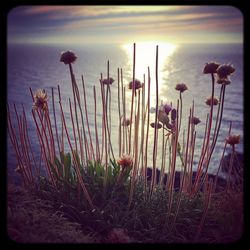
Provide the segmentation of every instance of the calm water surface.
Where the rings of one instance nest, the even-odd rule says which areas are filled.
[[[68,66],[59,61],[61,51],[71,49],[79,56],[73,67],[80,90],[82,91],[81,76],[83,74],[85,81],[91,131],[94,137],[94,120],[93,86],[96,86],[98,104],[98,127],[101,127],[101,105],[99,80],[101,72],[106,79],[107,75],[107,59],[110,64],[110,76],[116,79],[112,86],[112,128],[111,135],[114,149],[117,156],[118,121],[117,100],[117,68],[122,68],[125,86],[132,80],[132,58],[129,51],[129,47],[116,46],[112,45],[99,46],[93,45],[73,46],[9,45],[8,50],[8,102],[11,108],[15,102],[19,111],[23,103],[27,116],[30,136],[34,150],[39,153],[39,145],[31,115],[32,101],[29,91],[30,86],[34,91],[39,88],[45,89],[48,93],[51,101],[51,88],[55,89],[57,101],[57,85],[60,85],[66,119],[73,138],[69,109],[69,97],[72,101],[71,84]],[[195,154],[195,162],[197,162],[202,142],[206,118],[209,108],[204,102],[211,93],[211,80],[209,75],[202,74],[205,62],[214,61],[221,63],[232,63],[236,69],[235,74],[231,77],[232,83],[226,87],[224,115],[217,145],[212,158],[209,171],[213,172],[217,170],[219,160],[222,153],[225,138],[228,132],[229,122],[233,122],[232,133],[243,135],[243,58],[241,45],[179,45],[164,57],[164,51],[159,44],[159,57],[162,56],[159,67],[159,90],[160,100],[172,102],[175,107],[179,94],[174,88],[177,83],[186,83],[189,90],[183,93],[183,118],[182,125],[186,128],[188,113],[194,99],[195,106],[195,116],[199,117],[202,122],[197,127],[197,136]],[[147,66],[150,66],[152,87],[151,91],[152,101],[151,107],[154,106],[155,88],[155,59],[150,60],[149,54],[137,47],[136,77],[143,82],[143,74],[147,74]],[[15,176],[13,169],[18,166],[13,149],[8,138],[8,150],[7,161],[10,176]],[[149,165],[152,165],[153,128],[149,138]],[[243,139],[236,149],[243,153]],[[219,96],[220,86],[216,84],[215,95]],[[129,104],[131,92],[127,89],[127,103]],[[159,156],[158,161],[159,168],[161,161]],[[59,115],[59,104],[56,109]],[[154,120],[153,113],[150,120]],[[134,47],[131,43],[130,50]],[[159,136],[163,135],[160,130]]]

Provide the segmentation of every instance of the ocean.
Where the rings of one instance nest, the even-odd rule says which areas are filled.
[[[75,52],[78,57],[73,66],[75,76],[81,92],[82,90],[81,75],[83,75],[85,83],[91,132],[94,137],[94,119],[93,86],[96,86],[98,119],[101,120],[100,78],[102,72],[103,78],[107,78],[107,63],[109,59],[110,71],[110,77],[116,79],[111,88],[112,98],[112,121],[111,138],[115,153],[118,156],[118,139],[117,84],[117,68],[122,68],[125,87],[132,79],[132,53],[133,43],[125,46],[114,45],[20,45],[9,44],[8,49],[7,74],[7,99],[14,119],[13,102],[20,113],[23,105],[26,111],[29,134],[34,151],[39,152],[39,145],[31,112],[32,106],[32,100],[29,90],[29,86],[34,91],[40,88],[45,89],[49,96],[50,114],[52,119],[51,88],[54,88],[56,96],[56,112],[59,118],[59,109],[57,91],[57,85],[60,85],[63,106],[71,135],[73,139],[69,108],[69,98],[73,100],[71,89],[71,84],[68,66],[60,62],[60,55],[62,51],[71,50]],[[232,121],[232,134],[241,134],[241,143],[235,147],[238,152],[243,152],[244,137],[243,130],[243,46],[239,44],[194,44],[178,45],[174,47],[159,44],[159,100],[170,102],[175,106],[179,94],[175,89],[176,83],[185,83],[189,90],[183,93],[183,113],[182,128],[187,127],[187,117],[193,101],[195,105],[194,113],[202,122],[196,126],[197,135],[194,159],[194,168],[197,163],[201,148],[205,125],[206,116],[210,109],[205,103],[206,98],[211,95],[211,76],[201,73],[206,62],[215,61],[222,64],[227,63],[232,63],[236,69],[235,73],[231,76],[232,83],[226,87],[225,101],[223,118],[218,140],[209,168],[210,173],[216,172],[218,167],[225,139],[227,135],[230,121]],[[138,43],[136,58],[136,78],[143,82],[143,73],[147,77],[147,66],[150,66],[152,99],[150,107],[155,105],[155,47],[150,47],[151,51],[146,47],[141,47]],[[11,178],[15,179],[17,174],[13,171],[17,165],[14,151],[7,134],[7,159],[8,173]],[[153,130],[151,128],[149,138],[149,166],[152,166],[153,138]],[[161,160],[159,144],[157,164],[160,169]],[[219,96],[220,85],[216,84],[215,89],[215,96]],[[127,87],[127,104],[129,104],[131,93]],[[101,124],[98,122],[99,136],[101,132]],[[159,131],[160,140],[163,134]],[[150,120],[154,120],[153,114]],[[231,152],[229,147],[227,153]]]

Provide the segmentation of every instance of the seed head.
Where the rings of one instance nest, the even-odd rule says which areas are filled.
[[[70,51],[62,52],[61,54],[60,61],[64,63],[65,64],[70,64],[75,62],[77,58],[77,57],[74,52],[69,50]]]

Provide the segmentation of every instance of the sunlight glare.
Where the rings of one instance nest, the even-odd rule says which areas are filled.
[[[166,68],[169,57],[173,54],[177,46],[171,43],[163,42],[154,42],[150,41],[146,42],[140,42],[136,43],[136,48],[135,77],[142,82],[144,73],[146,77],[146,84],[147,82],[147,76],[148,66],[150,69],[151,83],[151,95],[154,100],[155,94],[155,78],[156,56],[156,47],[158,44],[158,80],[159,92],[161,92],[161,87],[163,83],[163,76],[167,76],[168,72]],[[125,51],[129,59],[128,63],[131,68],[131,72],[133,65],[133,43],[123,44],[122,47]]]

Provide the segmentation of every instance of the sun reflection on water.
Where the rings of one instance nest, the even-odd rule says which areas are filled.
[[[161,88],[163,83],[163,77],[166,77],[168,73],[167,66],[168,61],[171,55],[176,51],[177,45],[171,43],[163,42],[156,42],[148,41],[146,42],[140,42],[136,43],[136,52],[135,73],[135,77],[143,83],[143,79],[144,73],[146,78],[146,85],[147,83],[148,67],[150,68],[151,84],[151,88],[150,94],[153,101],[155,98],[155,92],[156,86],[155,82],[156,60],[156,47],[158,44],[158,79],[159,95],[161,95]],[[133,44],[129,43],[130,44],[123,44],[122,47],[125,51],[128,57],[128,65],[131,69],[131,77],[132,79],[133,56]],[[161,99],[165,99],[163,95]]]

